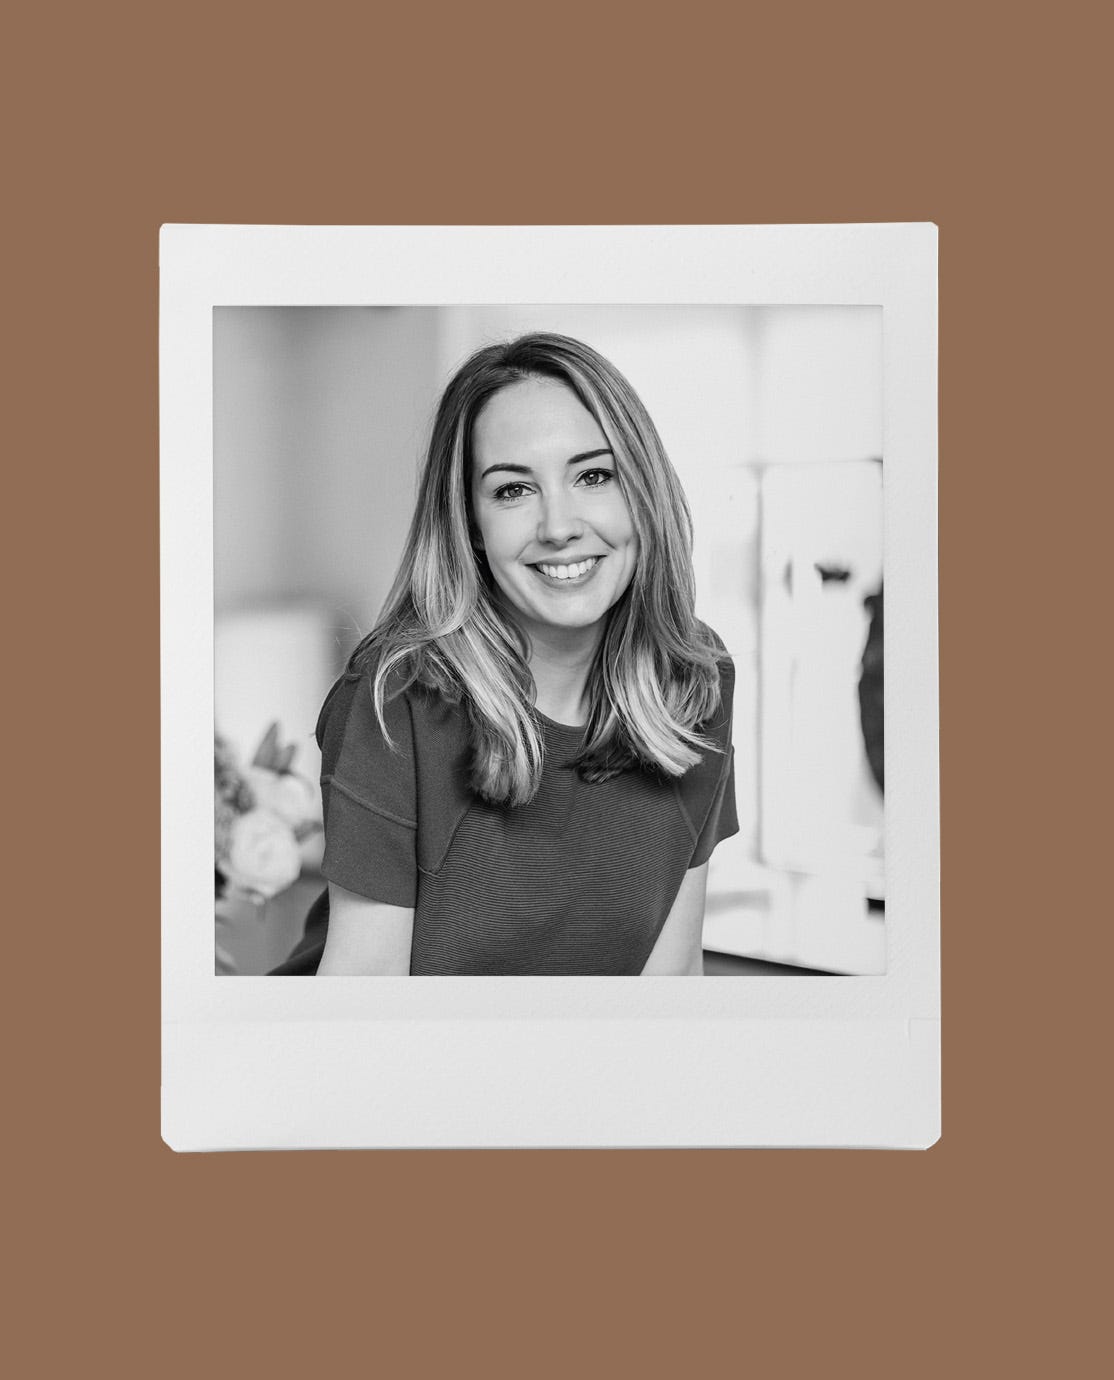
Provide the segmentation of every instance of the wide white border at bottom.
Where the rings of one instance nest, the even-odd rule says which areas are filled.
[[[927,1148],[939,1138],[939,1020],[662,1020],[456,1020],[261,1022],[239,1024],[171,1023],[164,1028],[163,1138],[174,1150],[414,1148],[767,1147]]]

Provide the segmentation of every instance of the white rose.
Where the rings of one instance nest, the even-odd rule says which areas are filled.
[[[257,807],[233,820],[227,857],[218,862],[219,869],[231,885],[241,891],[269,898],[295,881],[301,871],[301,857],[299,848],[288,825],[280,818],[268,810]]]
[[[307,823],[320,820],[320,804],[318,792],[309,780],[292,772],[276,773],[266,768],[250,767],[245,774],[258,806],[271,811],[292,829],[297,829]]]

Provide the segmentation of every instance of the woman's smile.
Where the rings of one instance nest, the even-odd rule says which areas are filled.
[[[579,562],[559,563],[539,563],[531,567],[549,584],[559,589],[579,588],[584,585],[594,572],[603,557],[595,556]]]

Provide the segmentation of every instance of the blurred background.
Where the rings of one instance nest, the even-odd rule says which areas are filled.
[[[584,339],[627,376],[652,415],[693,507],[698,614],[721,634],[736,663],[735,735],[739,835],[719,845],[710,864],[705,940],[706,972],[875,974],[885,972],[882,687],[882,313],[873,307],[669,307],[592,306],[221,308],[214,310],[214,466],[216,727],[240,762],[248,763],[273,720],[296,750],[292,768],[316,784],[320,761],[312,733],[322,699],[356,643],[372,627],[395,571],[413,505],[417,475],[438,398],[451,373],[474,348],[530,330],[553,330]],[[301,876],[264,902],[218,902],[218,972],[262,973],[281,960],[299,937],[305,910],[321,888],[319,836],[301,845]]]

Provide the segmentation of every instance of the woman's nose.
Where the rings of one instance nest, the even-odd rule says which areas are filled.
[[[559,498],[550,497],[544,500],[537,535],[539,541],[556,546],[563,546],[577,539],[583,532],[583,523],[577,514],[574,506],[563,496]]]

